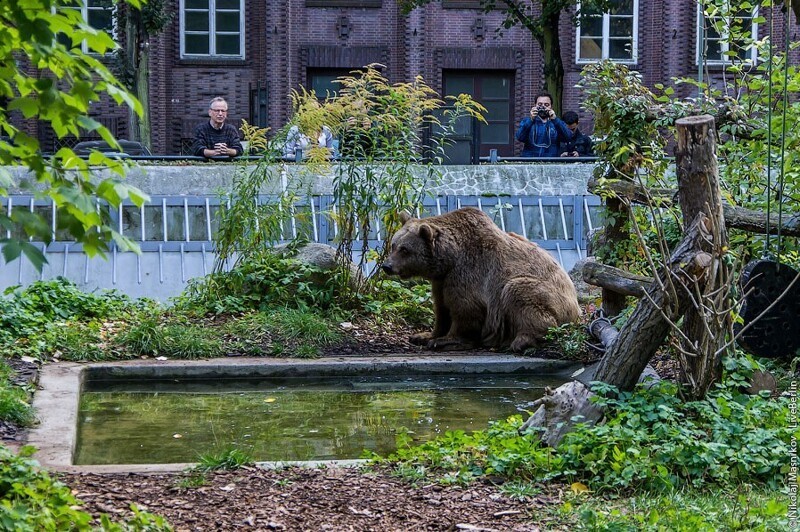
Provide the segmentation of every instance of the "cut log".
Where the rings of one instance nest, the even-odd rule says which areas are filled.
[[[680,207],[685,221],[705,216],[706,222],[704,226],[708,233],[705,253],[696,256],[697,265],[704,270],[705,276],[695,276],[691,294],[686,294],[693,299],[684,316],[682,328],[683,333],[679,338],[683,374],[681,379],[690,386],[690,394],[697,399],[704,397],[712,384],[722,377],[722,352],[732,325],[730,312],[732,283],[729,262],[724,260],[728,243],[723,214],[718,174],[714,118],[708,115],[683,118],[677,121],[676,169],[678,178]]]
[[[532,407],[536,409],[529,419],[520,427],[519,432],[523,434],[533,431],[542,431],[541,441],[550,447],[556,447],[571,428],[578,422],[594,423],[602,417],[602,411],[595,406],[590,400],[592,393],[587,386],[577,381],[572,381],[561,386],[555,390],[546,389],[544,396],[534,402]]]
[[[587,283],[607,289],[626,296],[641,297],[644,293],[646,289],[652,282],[653,278],[633,274],[617,268],[599,263],[595,261],[587,261],[583,267],[583,280]]]

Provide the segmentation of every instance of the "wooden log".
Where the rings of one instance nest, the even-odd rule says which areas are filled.
[[[641,184],[627,181],[608,181],[602,186],[617,195],[635,203],[660,205],[666,207],[673,204],[677,195],[677,190],[665,188],[645,188]],[[723,202],[723,210],[726,227],[761,234],[767,234],[767,218],[765,212],[732,205]],[[795,215],[788,218],[779,219],[778,213],[772,211],[769,218],[769,234],[777,234],[779,225],[783,236],[800,236],[800,215]],[[597,191],[599,186],[596,181],[589,180],[589,190],[593,192]]]
[[[681,118],[676,123],[677,129],[676,164],[680,205],[684,220],[691,220],[704,215],[706,219],[704,227],[709,234],[705,253],[695,257],[696,265],[703,269],[704,275],[695,277],[689,282],[692,287],[692,304],[687,307],[682,326],[683,333],[680,337],[683,379],[690,387],[693,398],[703,398],[712,384],[720,379],[722,374],[722,348],[726,342],[726,334],[731,330],[730,303],[731,276],[730,267],[724,258],[728,243],[723,214],[716,153],[716,136],[714,118],[708,115]]]
[[[644,293],[646,289],[652,282],[652,278],[629,273],[621,269],[599,263],[595,261],[587,261],[582,268],[583,280],[587,283],[607,289],[626,296],[641,297]]]
[[[605,382],[625,391],[632,390],[650,360],[657,350],[664,342],[670,330],[671,322],[675,323],[685,311],[688,304],[688,298],[682,296],[670,288],[675,286],[676,281],[690,279],[702,274],[694,257],[703,252],[702,246],[707,245],[704,228],[706,217],[699,215],[691,225],[682,241],[673,253],[669,262],[671,267],[659,273],[659,280],[652,283],[639,303],[620,331],[618,337],[602,358],[595,374],[595,380]]]

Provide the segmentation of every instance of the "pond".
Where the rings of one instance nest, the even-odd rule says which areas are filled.
[[[86,380],[81,394],[76,449],[72,462],[77,465],[182,463],[198,461],[199,455],[232,447],[246,450],[256,461],[295,461],[361,458],[365,449],[385,455],[394,451],[397,433],[406,430],[415,443],[423,442],[453,430],[471,431],[485,429],[489,422],[517,413],[525,414],[533,401],[542,395],[545,386],[555,387],[564,382],[564,377],[511,374],[440,374],[436,375],[376,375],[356,377],[279,377],[244,380],[96,381]]]

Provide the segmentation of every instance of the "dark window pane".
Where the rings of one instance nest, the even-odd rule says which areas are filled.
[[[632,40],[628,39],[609,39],[609,59],[632,59]]]
[[[633,0],[616,0],[613,7],[610,9],[609,13],[612,15],[633,15]]]
[[[510,94],[510,88],[511,82],[509,78],[493,78],[489,77],[487,78],[483,78],[481,84],[483,98],[508,98]]]
[[[216,0],[216,7],[218,10],[223,9],[230,9],[239,10],[241,7],[240,0]]]
[[[508,143],[510,139],[509,124],[505,123],[481,124],[481,143],[488,144],[504,144]]]
[[[333,81],[339,76],[334,75],[313,75],[311,78],[311,90],[313,90],[320,99],[328,96],[335,97],[337,89],[341,86]]]
[[[238,34],[232,35],[216,35],[216,53],[220,55],[240,55],[240,39]]]
[[[185,0],[185,9],[209,9],[209,0]]]
[[[508,99],[504,101],[484,101],[483,104],[487,111],[485,118],[489,121],[508,121],[510,118],[510,112]]]
[[[239,32],[240,28],[239,23],[240,21],[238,12],[217,12],[216,17],[216,31],[233,32]]]
[[[602,17],[597,16],[582,20],[580,26],[580,32],[581,36],[590,36],[594,37],[598,36],[602,36],[603,30],[603,21]]]
[[[461,76],[447,76],[445,83],[445,95],[456,96],[463,93],[464,94],[475,95],[473,77]]]
[[[109,32],[112,30],[112,13],[110,9],[108,10],[90,10],[88,13],[88,21],[89,25],[98,30]]]
[[[580,59],[602,59],[602,38],[598,37],[581,37],[580,42]]]
[[[610,17],[610,37],[631,37],[633,33],[633,19],[629,17]]]
[[[89,8],[95,7],[111,9],[113,5],[112,0],[88,0],[86,4]]]
[[[209,17],[207,11],[195,11],[189,12],[187,11],[185,15],[185,30],[190,32],[199,31],[205,32],[209,31]]]
[[[723,59],[722,55],[721,42],[715,38],[710,40],[706,40],[706,55],[707,59],[712,60],[721,60]]]
[[[207,34],[203,35],[193,35],[185,35],[185,53],[190,54],[196,54],[209,55],[209,38]]]

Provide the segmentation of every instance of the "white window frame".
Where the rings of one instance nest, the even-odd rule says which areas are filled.
[[[179,12],[180,14],[180,57],[189,59],[208,58],[241,59],[245,59],[245,4],[244,0],[239,0],[239,44],[240,54],[222,54],[216,53],[216,43],[213,37],[217,34],[216,29],[216,19],[215,15],[217,11],[216,0],[209,0],[209,28],[208,32],[188,32],[185,28],[185,17],[187,10],[185,6],[185,0],[180,0]],[[207,34],[209,39],[209,54],[186,53],[185,49],[185,38],[187,34]],[[223,34],[234,34],[229,32],[219,32]]]
[[[112,21],[110,30],[108,33],[117,46],[119,46],[118,33],[118,15],[119,3],[113,1],[110,8],[112,13],[111,21]],[[98,9],[96,8],[98,7],[90,8],[88,4],[91,0],[81,0],[75,5],[66,5],[61,7],[68,9],[73,9],[80,12],[83,20],[88,26],[89,23],[89,11]],[[85,54],[89,54],[96,55],[96,52],[89,49],[86,41],[85,40],[81,42],[81,51]],[[99,32],[104,30],[96,28]],[[55,8],[53,8],[53,12],[55,12]]]
[[[588,64],[595,63],[602,60],[610,59],[616,63],[625,64],[636,64],[638,61],[638,28],[639,0],[633,0],[632,15],[632,50],[630,59],[613,59],[609,58],[609,49],[610,25],[611,15],[607,12],[603,13],[602,46],[601,58],[583,58],[580,56],[581,38],[581,29],[580,25],[576,25],[576,38],[575,61],[579,64]],[[577,9],[580,10],[581,3],[577,2]]]
[[[708,65],[718,65],[722,66],[734,64],[734,60],[725,54],[729,49],[729,43],[725,41],[727,33],[723,32],[720,36],[720,48],[722,59],[713,59],[705,58],[704,63]],[[701,24],[703,24],[704,14],[703,4],[698,3],[697,7],[696,28],[696,65],[700,64],[702,57]],[[758,37],[758,24],[757,19],[759,15],[759,6],[756,4],[751,15],[751,36],[755,41]],[[745,61],[749,61],[755,64],[757,61],[758,55],[756,47],[752,46],[748,52]]]

